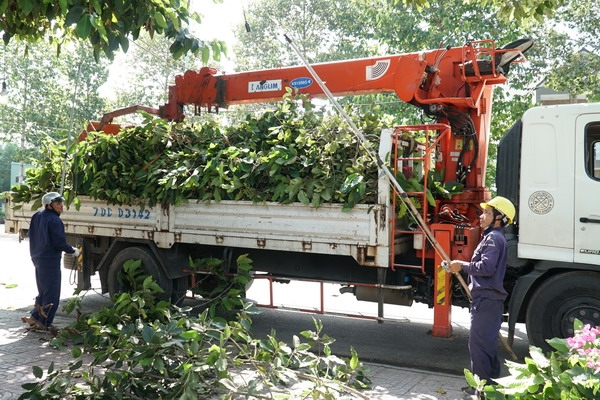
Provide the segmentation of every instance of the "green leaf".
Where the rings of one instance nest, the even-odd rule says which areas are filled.
[[[203,46],[201,50],[201,57],[203,64],[207,64],[210,58],[210,50],[208,46]]]
[[[347,193],[356,188],[357,185],[362,182],[364,178],[363,176],[356,173],[354,173],[347,176],[340,190],[343,193]]]
[[[34,1],[32,0],[19,0],[19,5],[21,9],[21,11],[24,15],[28,15],[32,12],[34,5]]]
[[[180,30],[180,21],[176,13],[171,9],[167,9],[166,11],[166,15],[171,23],[172,23],[175,30],[178,31]]]
[[[429,191],[426,192],[426,197],[428,202],[430,206],[434,207],[436,204],[435,198],[434,198],[433,194]]]
[[[221,42],[219,41],[214,41],[211,43],[212,53],[213,57],[215,61],[220,61],[222,52],[221,47]]]
[[[162,28],[167,28],[167,23],[165,18],[163,14],[158,11],[155,11],[154,16],[155,21],[158,26]]]
[[[564,338],[553,338],[547,340],[548,344],[558,351],[564,353],[568,352],[568,351],[570,347]],[[532,351],[541,352],[541,349],[535,347],[534,351],[532,348]]]
[[[152,343],[154,335],[154,331],[152,327],[149,325],[145,324],[142,330],[142,336],[144,340],[148,343]]]
[[[467,384],[471,387],[477,387],[477,382],[475,379],[474,375],[469,369],[465,368],[463,371]]]
[[[159,357],[155,357],[157,358],[154,358],[153,366],[158,372],[163,373],[165,368],[165,365],[163,359]]]
[[[36,378],[40,379],[43,377],[43,373],[44,373],[42,369],[38,366],[33,366],[32,368],[33,374]]]
[[[274,352],[275,348],[269,340],[261,340],[259,341],[259,345],[262,349],[266,350],[271,353]]]
[[[352,370],[356,370],[359,364],[358,354],[352,348],[352,356],[350,360],[350,367]]]
[[[184,332],[183,332],[180,334],[181,338],[186,339],[184,340],[196,341],[200,340],[201,336],[199,332],[195,330],[189,330]]]
[[[83,353],[81,348],[79,347],[74,347],[71,352],[72,356],[75,358],[80,358]]]
[[[310,201],[306,193],[304,190],[300,190],[298,193],[298,200],[302,203],[306,205],[310,204]]]
[[[78,19],[77,25],[75,31],[78,37],[84,39],[88,38],[90,35],[92,28],[92,17],[88,14],[83,14],[79,20]]]

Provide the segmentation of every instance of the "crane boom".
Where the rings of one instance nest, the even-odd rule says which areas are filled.
[[[496,49],[491,40],[468,43],[460,47],[439,49],[422,52],[313,64],[313,68],[324,81],[333,95],[340,96],[385,93],[395,93],[401,101],[417,105],[440,104],[479,109],[482,105],[482,97],[486,86],[504,83],[506,78],[496,71],[495,57],[505,50]],[[182,106],[193,105],[209,109],[224,107],[236,104],[279,101],[289,87],[312,97],[324,97],[323,91],[312,78],[306,66],[294,66],[221,75],[213,68],[205,67],[197,71],[188,71],[175,78],[175,85],[170,87],[168,103],[161,107],[161,117],[178,121],[184,118]]]

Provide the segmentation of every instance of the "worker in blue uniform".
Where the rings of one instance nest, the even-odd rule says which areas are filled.
[[[486,203],[480,203],[483,211],[480,217],[480,225],[483,230],[483,235],[470,261],[452,260],[449,265],[450,272],[458,273],[462,270],[468,274],[469,287],[472,296],[471,311],[471,323],[468,343],[471,363],[471,371],[489,384],[495,384],[494,379],[500,376],[501,364],[498,354],[499,331],[503,320],[504,304],[507,294],[503,284],[507,260],[507,245],[504,233],[504,227],[512,223],[515,215],[515,207],[509,200],[501,196],[497,196]]]
[[[61,285],[61,270],[60,265],[62,252],[78,257],[80,250],[67,243],[63,223],[59,216],[63,211],[63,199],[58,192],[48,192],[42,198],[43,209],[36,212],[31,218],[29,230],[30,255],[35,268],[35,274],[38,293],[35,299],[35,305],[29,317],[23,317],[22,321],[29,324],[32,329],[55,330],[52,324],[59,304]]]

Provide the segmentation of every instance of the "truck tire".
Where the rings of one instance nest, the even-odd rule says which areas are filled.
[[[541,348],[545,351],[554,350],[545,340],[556,337],[565,338],[574,336],[573,324],[576,318],[585,324],[596,326],[600,325],[600,298],[597,291],[600,286],[600,274],[592,272],[579,271],[560,274],[547,280],[536,290],[532,297],[527,310],[526,321],[527,332],[530,344]]]
[[[122,268],[123,264],[129,260],[142,260],[142,267],[146,273],[152,276],[157,283],[164,291],[159,297],[161,300],[170,301],[172,294],[172,280],[168,278],[159,265],[152,252],[147,247],[129,247],[120,251],[113,260],[109,267],[108,278],[108,288],[110,296],[113,297],[115,294],[130,290],[132,288],[123,288],[117,277]]]

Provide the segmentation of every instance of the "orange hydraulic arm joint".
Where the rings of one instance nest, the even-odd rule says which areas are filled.
[[[78,137],[78,140],[83,141],[87,136],[88,132],[97,131],[101,131],[108,134],[117,134],[122,129],[121,125],[112,123],[114,118],[132,113],[138,111],[144,111],[154,115],[160,116],[160,110],[158,109],[137,105],[120,109],[104,114],[102,119],[98,122],[88,122],[87,128],[83,130]]]

